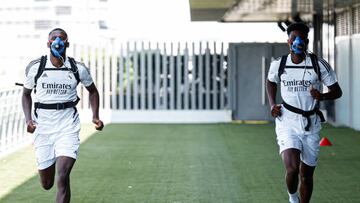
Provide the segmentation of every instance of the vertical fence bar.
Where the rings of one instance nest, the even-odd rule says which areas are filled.
[[[203,109],[203,68],[203,63],[202,48],[202,44],[200,41],[199,46],[199,51],[198,62],[198,66],[199,70],[198,71],[199,77],[198,94],[198,100],[199,104],[198,105],[198,109],[201,110]]]
[[[221,47],[220,60],[220,109],[222,109],[222,111],[225,107],[225,96],[224,91],[225,93],[224,81],[226,80],[224,72],[224,58],[223,43],[221,43]]]
[[[105,48],[103,52],[104,52],[104,69],[105,67],[104,74],[104,80],[105,86],[104,97],[105,107],[106,109],[110,109],[110,105],[111,97],[110,92],[111,94],[110,87],[111,83],[110,78],[111,80],[110,71],[110,58],[109,49],[107,48]]]
[[[195,49],[195,44],[193,41],[192,46],[192,67],[191,74],[192,72],[191,85],[191,108],[192,110],[196,109],[196,80],[197,78],[196,73],[197,67]]]
[[[168,73],[167,54],[166,45],[164,42],[164,51],[162,63],[163,73],[163,105],[163,109],[168,109]]]
[[[11,148],[11,147],[13,143],[13,130],[14,112],[14,103],[13,98],[14,92],[12,89],[8,98],[8,106],[9,110],[8,113],[7,131],[6,142],[6,148]]]
[[[231,89],[231,85],[230,83],[232,82],[230,78],[231,76],[231,66],[229,66],[229,54],[230,52],[228,48],[227,51],[226,49],[228,59],[227,63],[227,67],[226,71],[227,69],[226,76],[227,84],[226,88],[227,92],[226,97],[226,101],[225,108],[232,110],[232,104],[231,91],[234,91]]]
[[[97,76],[97,57],[96,48],[92,47],[90,47],[90,64],[89,66],[91,75],[93,79],[94,84],[98,87]]]
[[[141,52],[140,71],[141,93],[141,110],[145,110],[146,106],[146,102],[145,87],[146,89],[145,82],[145,57],[144,42],[142,42],[141,48]]]
[[[182,86],[181,82],[182,78],[182,70],[181,57],[180,47],[180,43],[178,43],[177,51],[176,64],[176,96],[176,109],[180,110],[181,108],[182,110]]]
[[[212,92],[212,109],[218,109],[218,91],[217,82],[218,70],[218,66],[217,64],[218,62],[216,48],[216,42],[214,42],[213,59],[212,65],[213,69],[213,73],[212,77],[213,81]]]
[[[2,115],[1,128],[0,146],[0,152],[1,152],[5,151],[6,145],[6,137],[7,133],[6,131],[7,127],[8,111],[7,98],[8,92],[6,91],[0,95],[4,98],[0,100],[3,106],[2,113],[0,115]]]
[[[209,42],[206,43],[205,56],[205,102],[206,106],[205,107],[206,109],[210,109],[210,55]]]
[[[173,110],[174,110],[175,106],[174,107],[175,99],[175,83],[174,64],[174,58],[173,47],[173,43],[171,43],[170,58],[170,109]]]
[[[134,58],[133,65],[134,70],[133,73],[133,78],[134,82],[133,86],[134,92],[133,90],[134,95],[133,93],[134,106],[134,110],[138,110],[139,106],[139,100],[138,102],[139,96],[139,82],[138,78],[139,74],[138,62],[138,55],[139,53],[137,49],[137,44],[135,41],[134,43],[133,60]]]
[[[5,102],[6,109],[5,111],[5,115],[7,115],[4,120],[4,124],[3,125],[4,131],[2,139],[2,148],[4,151],[7,150],[8,146],[8,140],[9,132],[8,134],[9,124],[9,116],[8,116],[11,110],[10,105],[9,98],[8,98],[11,93],[10,91],[7,91]]]
[[[188,47],[188,43],[185,44],[184,55],[184,77],[183,75],[184,81],[184,108],[185,110],[189,109],[189,85],[188,81],[189,73],[189,56]]]
[[[160,72],[160,55],[159,44],[158,42],[156,46],[156,50],[155,55],[156,53],[155,60],[155,109],[158,110],[160,109],[160,81],[161,77]]]
[[[122,110],[125,108],[124,101],[124,67],[124,56],[123,52],[124,48],[123,49],[123,44],[120,45],[119,63],[119,70],[118,74],[119,82],[119,101],[119,109]]]
[[[148,81],[147,90],[148,96],[147,100],[148,105],[148,109],[151,110],[153,109],[153,63],[152,61],[153,53],[151,49],[151,45],[149,41],[147,53],[148,60],[147,61],[147,83]]]
[[[130,58],[130,47],[129,42],[127,42],[127,46],[126,63],[126,110],[130,110],[131,108],[131,103],[130,105],[131,99],[131,87],[130,70],[131,61]]]
[[[117,53],[116,54],[117,50],[116,47],[114,43],[112,43],[111,46],[111,82],[112,80],[111,87],[111,100],[112,98],[111,105],[111,109],[115,110],[119,108],[117,101],[118,103],[118,96],[117,92],[118,82],[118,72]]]
[[[98,55],[97,59],[98,61],[97,72],[98,82],[98,86],[100,101],[100,106],[101,108],[105,108],[104,97],[104,79],[103,81],[104,73],[104,63],[103,65],[104,59],[103,48],[98,48],[97,51],[98,51]]]
[[[73,47],[73,58],[77,61],[83,62],[82,58],[81,57],[81,46],[76,44],[74,44]],[[84,107],[83,102],[84,101],[83,96],[83,87],[82,85],[78,85],[76,88],[78,96],[79,95],[80,95],[79,97],[81,98],[78,104],[79,104],[79,107],[82,108]]]
[[[83,109],[85,109],[89,108],[89,94],[87,90],[82,86],[83,92],[83,96],[82,94],[83,100],[82,98],[83,102]],[[83,49],[83,56],[82,58],[86,68],[90,67],[89,66],[89,48],[86,46],[84,46]]]

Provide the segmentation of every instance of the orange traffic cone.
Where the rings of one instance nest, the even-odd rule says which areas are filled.
[[[329,140],[328,138],[324,137],[323,137],[320,142],[320,146],[332,146],[332,144]]]

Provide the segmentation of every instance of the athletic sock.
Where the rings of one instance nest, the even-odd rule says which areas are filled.
[[[292,194],[291,195],[288,191],[289,197],[289,202],[292,203],[299,203],[299,201],[298,192],[296,192]]]

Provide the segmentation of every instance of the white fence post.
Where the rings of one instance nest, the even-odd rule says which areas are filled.
[[[184,71],[183,75],[184,73],[183,79],[184,77],[184,95],[183,99],[184,103],[184,109],[187,110],[189,109],[189,85],[188,81],[189,75],[189,58],[188,45],[186,42],[184,52]]]
[[[123,84],[124,78],[124,58],[123,51],[123,47],[122,43],[120,47],[119,62],[119,70],[118,74],[119,82],[118,81],[119,85],[119,109],[122,110],[125,108],[124,105],[124,82]]]
[[[147,59],[147,94],[148,94],[147,98],[148,108],[146,109],[152,110],[153,108],[153,63],[152,56],[153,58],[153,53],[151,49],[151,45],[150,42],[149,42],[147,54],[148,58]]]
[[[212,85],[213,83],[212,90],[212,109],[218,109],[218,89],[217,85],[218,69],[217,62],[218,64],[217,57],[216,46],[216,42],[214,42],[213,54],[212,69],[212,81],[213,79]]]
[[[181,84],[182,77],[182,73],[181,68],[182,64],[181,60],[180,43],[178,43],[177,51],[176,66],[176,79],[174,76],[174,80],[175,78],[177,83],[176,86],[176,108],[177,110],[181,110],[182,108],[182,82]]]
[[[104,79],[103,77],[104,85],[104,103],[105,109],[110,109],[110,103],[111,99],[110,94],[111,93],[110,88],[111,83],[110,76],[110,58],[109,49],[108,47],[104,49],[103,50],[104,70]]]
[[[205,109],[210,109],[210,90],[211,92],[210,85],[210,55],[209,42],[206,42],[205,57]]]
[[[139,96],[139,74],[138,57],[137,44],[138,43],[134,42],[134,46],[133,63],[133,106],[134,104],[133,109],[136,110],[139,108],[139,100],[138,102]]]
[[[131,88],[130,71],[130,64],[131,66],[130,59],[130,46],[128,41],[127,45],[127,49],[126,62],[126,109],[129,110],[131,109],[131,92]]]
[[[119,108],[117,104],[118,98],[117,91],[116,91],[118,84],[118,78],[117,80],[118,75],[117,70],[118,72],[117,54],[117,50],[115,44],[111,44],[111,82],[111,109],[117,109]]]
[[[161,80],[160,69],[160,53],[159,44],[158,42],[156,46],[156,50],[155,55],[156,53],[155,60],[155,109],[160,109],[160,84]]]
[[[145,107],[146,102],[146,98],[145,79],[145,59],[146,61],[145,57],[144,42],[142,42],[141,47],[140,65],[140,74],[141,92],[141,110],[145,110],[146,106]]]
[[[163,75],[163,83],[162,90],[163,100],[162,105],[163,103],[163,109],[168,109],[168,64],[167,64],[168,62],[167,57],[168,57],[166,49],[166,45],[164,42],[164,50],[162,63]]]
[[[224,56],[223,43],[221,43],[221,47],[220,60],[220,109],[224,109],[225,107],[225,93],[224,95],[225,90],[225,86],[224,81],[226,80],[224,72]]]

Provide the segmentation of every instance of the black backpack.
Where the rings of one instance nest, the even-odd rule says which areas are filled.
[[[35,81],[35,88],[37,84],[37,81],[41,76],[45,69],[46,62],[47,60],[47,56],[41,56],[39,68],[37,73],[34,79]],[[80,82],[80,78],[78,70],[75,59],[74,58],[68,57],[71,67],[70,69],[74,75],[78,83]]]
[[[319,81],[321,81],[321,73],[320,68],[318,63],[318,59],[316,55],[312,53],[311,52],[310,57],[312,64],[312,68],[313,66],[314,70],[318,77]],[[279,79],[281,79],[281,76],[284,72],[285,66],[286,68],[286,63],[288,55],[283,55],[281,58],[280,67],[279,65],[278,74]]]

